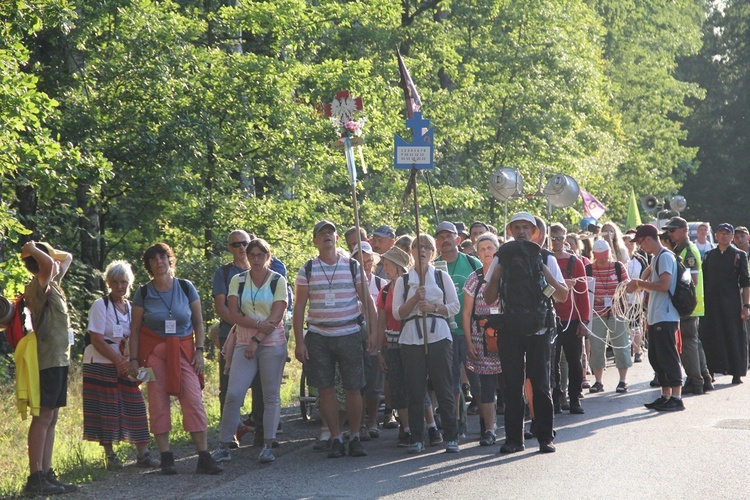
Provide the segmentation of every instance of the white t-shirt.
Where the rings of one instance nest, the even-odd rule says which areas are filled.
[[[93,303],[89,312],[88,331],[97,334],[103,335],[105,341],[113,351],[118,354],[122,352],[120,349],[120,343],[127,343],[130,333],[131,311],[131,305],[129,301],[125,301],[127,308],[127,314],[125,314],[117,310],[111,299],[105,308],[104,298],[100,298]],[[96,350],[93,344],[89,344],[84,351],[84,363],[112,364],[110,360]]]

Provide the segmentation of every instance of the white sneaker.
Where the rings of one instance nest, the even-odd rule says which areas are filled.
[[[275,456],[274,456],[271,448],[269,447],[264,446],[259,456],[259,461],[261,464],[265,464],[273,462],[275,460]]]

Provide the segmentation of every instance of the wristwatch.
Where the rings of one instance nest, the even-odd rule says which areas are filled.
[[[195,350],[200,351],[202,351],[203,353],[204,349],[205,351],[204,346],[197,346],[196,345]]]
[[[261,342],[261,340],[259,340],[256,336],[252,336],[254,337],[251,337],[251,340],[258,344],[262,343]]]

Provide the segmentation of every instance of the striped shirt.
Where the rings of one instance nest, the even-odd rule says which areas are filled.
[[[328,337],[342,336],[358,333],[360,329],[358,321],[360,314],[357,294],[354,283],[359,285],[361,281],[358,265],[355,260],[355,276],[351,274],[350,259],[338,255],[336,263],[332,265],[327,264],[316,257],[312,261],[309,283],[305,266],[300,269],[296,277],[295,286],[307,286],[309,303],[307,319],[308,330]]]
[[[594,312],[600,316],[609,316],[613,297],[616,289],[621,281],[627,281],[629,278],[625,267],[618,263],[616,267],[615,262],[609,262],[609,266],[603,269],[598,268],[592,264],[592,273],[595,280],[594,297]],[[618,277],[616,270],[619,266],[622,275]]]

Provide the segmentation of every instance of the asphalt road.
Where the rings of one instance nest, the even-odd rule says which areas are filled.
[[[445,454],[442,448],[428,448],[425,454],[413,456],[396,447],[397,430],[382,430],[380,438],[364,443],[368,457],[329,459],[312,449],[316,425],[290,421],[288,426],[303,430],[287,437],[275,462],[264,467],[257,464],[257,448],[244,448],[235,452],[234,459],[226,464],[227,474],[195,485],[185,496],[192,498],[416,498],[513,498],[704,499],[750,499],[750,392],[747,384],[732,387],[729,376],[717,377],[716,391],[700,396],[685,396],[685,412],[661,413],[644,409],[642,405],[658,397],[658,390],[647,386],[653,374],[646,360],[629,371],[629,392],[621,395],[613,392],[618,380],[615,368],[609,365],[604,377],[605,393],[586,395],[583,403],[586,415],[571,415],[566,412],[555,417],[557,453],[540,455],[536,440],[527,441],[527,450],[511,455],[497,455],[499,444],[492,447],[479,447],[479,417],[469,417],[469,433],[458,455]],[[503,439],[502,417],[498,417],[499,443]]]

